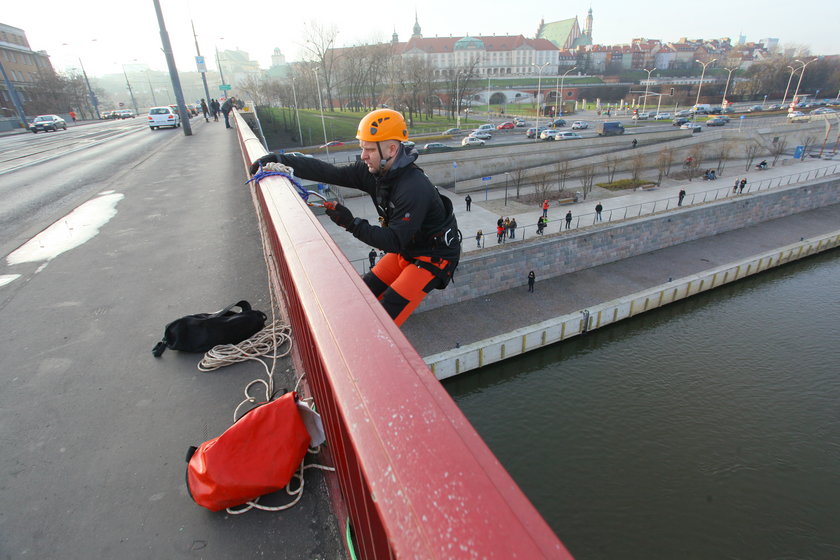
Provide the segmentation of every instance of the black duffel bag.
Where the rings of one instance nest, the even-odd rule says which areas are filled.
[[[201,313],[182,317],[168,324],[163,338],[152,350],[154,357],[160,357],[167,348],[181,351],[203,353],[218,345],[239,343],[263,329],[267,318],[263,312],[252,309],[248,301],[242,300],[214,313]],[[237,306],[241,311],[233,311]]]

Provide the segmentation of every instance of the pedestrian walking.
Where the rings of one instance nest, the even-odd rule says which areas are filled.
[[[517,227],[517,223],[515,218],[512,218],[510,222],[509,229],[510,238],[511,240],[515,239],[515,232]]]
[[[528,275],[528,291],[532,293],[534,292],[535,278],[535,274],[533,270],[531,270]]]
[[[377,255],[375,249],[371,248],[371,249],[368,255],[370,267],[371,269],[375,266],[376,262],[376,259]]]
[[[636,148],[638,142],[637,139],[633,139],[632,144],[632,148]]]
[[[503,240],[504,230],[504,229],[503,225],[498,225],[497,228],[497,244],[501,244]]]
[[[736,176],[735,182],[733,188],[733,194],[738,192],[737,191],[739,186],[739,180]]]
[[[543,217],[547,217],[547,213],[549,208],[549,202],[546,198],[543,203],[542,205]]]
[[[596,217],[596,221],[602,221],[602,214],[603,207],[601,203],[600,202],[596,205],[595,209]]]
[[[747,183],[747,179],[746,178],[742,178],[739,185],[739,194],[743,192],[743,190]]]
[[[570,229],[571,224],[572,220],[572,213],[570,209],[565,216],[566,229]]]
[[[204,98],[201,98],[200,104],[202,112],[206,122],[209,122],[209,109],[207,104]]]
[[[69,113],[69,115],[74,123],[75,123],[77,119],[77,115],[74,110],[73,112],[72,109]]]
[[[219,120],[220,105],[217,99],[212,99],[210,103],[210,108],[212,116],[213,116],[214,122],[218,122]]]
[[[469,194],[464,198],[466,205],[466,210],[467,212],[471,211],[471,202],[472,200],[470,195]]]
[[[684,189],[679,191],[678,196],[678,206],[682,206],[683,201],[686,195],[686,191]]]
[[[477,232],[475,237],[477,245],[477,248],[481,248],[481,240],[483,236],[483,232],[480,228]]]
[[[543,231],[544,229],[547,225],[547,218],[545,217],[540,217],[538,220],[536,233],[539,235],[543,235]]]

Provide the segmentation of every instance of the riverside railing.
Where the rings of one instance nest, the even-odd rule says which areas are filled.
[[[570,554],[484,443],[397,326],[393,322],[290,183],[283,177],[271,176],[252,187],[262,233],[268,246],[266,256],[272,291],[282,305],[294,332],[292,355],[298,375],[305,373],[304,390],[313,395],[327,433],[327,450],[334,463],[343,506],[335,512],[340,521],[349,516],[355,539],[355,557],[367,559],[418,558],[571,558]],[[238,114],[234,115],[245,168],[266,151]]]

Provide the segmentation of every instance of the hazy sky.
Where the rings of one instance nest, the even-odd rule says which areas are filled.
[[[812,3],[813,11],[797,9],[791,2],[767,1],[756,4],[726,0],[708,0],[701,3],[603,1],[561,3],[552,0],[471,2],[443,0],[376,2],[329,0],[287,2],[258,0],[237,1],[159,0],[179,71],[195,70],[195,45],[189,20],[193,19],[202,54],[207,58],[209,68],[215,69],[214,50],[240,48],[267,69],[273,49],[278,46],[289,61],[301,59],[305,25],[315,21],[322,26],[338,26],[337,46],[389,40],[395,29],[402,41],[410,38],[416,10],[424,36],[523,34],[532,38],[541,18],[549,22],[577,16],[583,29],[588,8],[592,7],[594,42],[602,44],[626,43],[637,37],[662,39],[731,37],[734,43],[742,33],[750,42],[773,36],[783,44],[809,45],[813,54],[840,54],[837,24],[840,19],[840,2]],[[48,51],[57,70],[78,66],[80,57],[89,76],[121,72],[121,65],[139,61],[155,69],[166,70],[153,0],[125,0],[105,3],[86,0],[16,0],[5,2],[0,22],[25,30],[32,49]]]

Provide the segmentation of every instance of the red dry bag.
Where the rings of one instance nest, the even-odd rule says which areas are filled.
[[[248,412],[218,437],[205,442],[197,448],[190,448],[187,458],[187,488],[196,503],[212,511],[219,511],[229,507],[240,505],[266,494],[277,491],[285,487],[301,463],[307,451],[310,437],[298,411],[295,392],[288,392],[278,399],[262,405]]]

